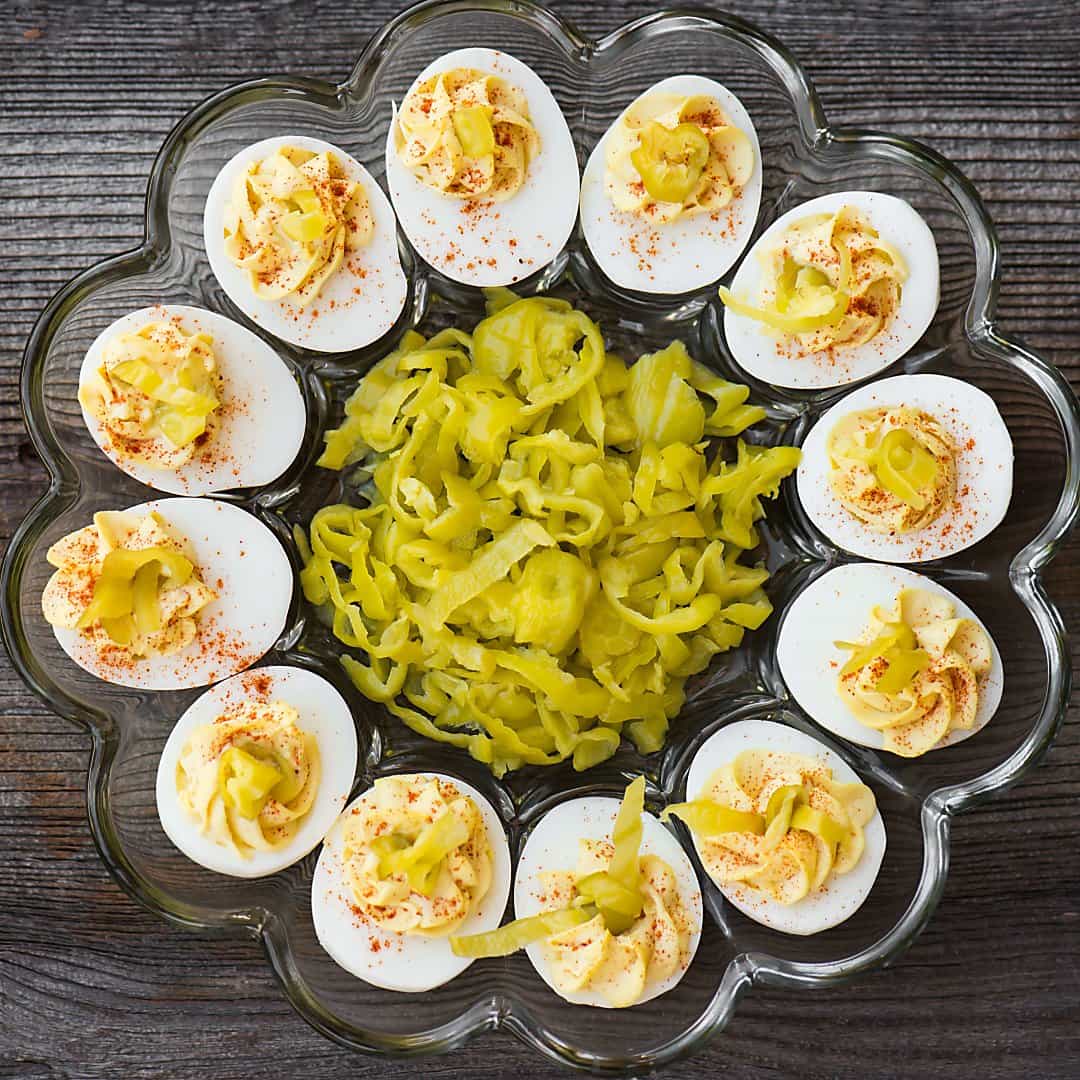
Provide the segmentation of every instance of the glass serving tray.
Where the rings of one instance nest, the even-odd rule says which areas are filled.
[[[146,907],[184,926],[230,928],[259,937],[287,995],[301,1015],[323,1033],[353,1048],[387,1054],[446,1052],[480,1029],[503,1028],[559,1062],[612,1073],[639,1073],[692,1052],[722,1029],[741,995],[756,984],[805,988],[831,984],[896,959],[928,921],[946,882],[951,817],[1015,781],[1049,747],[1067,704],[1069,672],[1063,626],[1038,577],[1077,514],[1080,412],[1057,369],[996,332],[997,251],[994,230],[973,188],[951,164],[923,146],[884,134],[829,128],[808,78],[780,44],[738,19],[720,14],[657,13],[593,42],[540,6],[496,3],[438,2],[410,9],[377,34],[341,87],[310,79],[260,79],[225,90],[188,114],[167,138],[150,175],[143,246],[86,271],[54,297],[34,328],[23,359],[22,394],[31,438],[51,474],[50,488],[16,532],[3,564],[3,630],[15,667],[56,712],[90,729],[89,819],[102,856],[119,882]],[[643,1006],[600,1013],[565,1003],[545,986],[523,954],[480,962],[432,993],[403,995],[371,988],[339,968],[314,940],[309,889],[317,852],[271,878],[248,881],[217,876],[190,862],[170,845],[159,825],[154,798],[155,769],[167,734],[197,692],[139,693],[98,682],[64,657],[40,611],[48,545],[101,510],[143,502],[151,493],[112,466],[89,439],[76,400],[77,375],[86,347],[105,325],[128,311],[159,302],[198,304],[252,325],[227,299],[210,272],[202,242],[203,203],[217,170],[241,147],[268,136],[293,132],[325,138],[350,153],[380,179],[390,107],[429,59],[474,43],[505,49],[531,65],[551,87],[571,126],[581,162],[622,107],[663,74],[686,70],[715,78],[738,94],[756,122],[764,165],[764,195],[755,236],[790,206],[830,191],[863,187],[901,195],[914,205],[934,230],[941,257],[941,305],[918,347],[881,375],[934,370],[969,380],[994,396],[1016,449],[1016,485],[1008,517],[989,538],[954,557],[920,566],[976,609],[1003,652],[1007,686],[999,713],[976,738],[910,762],[839,742],[810,723],[789,698],[774,661],[776,633],[787,603],[809,581],[845,557],[807,522],[789,482],[763,528],[776,612],[762,629],[696,679],[663,753],[644,759],[626,744],[613,759],[583,775],[565,767],[523,770],[499,782],[462,752],[427,742],[355,692],[332,657],[338,651],[296,591],[286,631],[265,663],[297,663],[321,671],[341,689],[354,709],[362,748],[356,792],[382,772],[416,767],[457,774],[485,792],[504,817],[513,851],[536,818],[554,803],[590,792],[618,793],[629,775],[647,773],[652,806],[681,796],[687,764],[698,744],[720,725],[745,716],[775,717],[812,733],[847,759],[875,791],[890,839],[881,872],[867,903],[843,925],[810,938],[787,937],[751,921],[727,905],[703,876],[707,920],[697,957],[675,990]],[[357,379],[409,326],[470,325],[483,314],[479,292],[450,283],[417,261],[401,240],[411,296],[400,322],[383,342],[354,354],[323,357],[270,341],[295,371],[309,410],[306,441],[297,462],[274,485],[228,495],[276,531],[297,565],[290,527],[336,496],[339,477],[313,467],[323,433]],[[732,379],[747,381],[726,350],[714,288],[670,301],[621,295],[593,268],[578,231],[553,263],[523,286],[568,296],[598,319],[615,351],[631,356],[682,337],[696,357]],[[763,437],[797,444],[820,412],[846,391],[786,392],[750,380],[754,398],[769,409]]]

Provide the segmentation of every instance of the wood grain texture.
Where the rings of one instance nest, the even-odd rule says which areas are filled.
[[[459,1053],[426,1062],[393,1064],[348,1054],[310,1031],[289,1009],[255,943],[174,930],[135,906],[107,876],[84,823],[88,739],[31,698],[5,662],[0,667],[0,1078],[275,1077],[482,1077],[563,1075],[506,1037],[482,1037]],[[17,380],[22,347],[34,319],[53,291],[84,266],[134,245],[141,238],[143,194],[152,158],[171,126],[203,97],[241,79],[277,71],[343,78],[368,36],[400,5],[284,2],[118,3],[5,4],[0,29],[0,531],[5,540],[45,482],[20,421]],[[1074,714],[1045,763],[1009,795],[955,822],[952,867],[945,898],[927,931],[900,963],[844,989],[798,995],[755,990],[707,1053],[664,1074],[672,1077],[843,1076],[1063,1077],[1080,1075],[1080,728]],[[924,140],[957,162],[977,184],[999,226],[1005,263],[999,321],[1080,382],[1080,9],[1077,4],[996,0],[858,5],[774,0],[743,5],[739,12],[786,41],[814,78],[832,123],[881,127]],[[1080,615],[1080,548],[1074,539],[1054,563],[1047,580],[1071,627]],[[652,4],[555,4],[591,35],[652,8]]]

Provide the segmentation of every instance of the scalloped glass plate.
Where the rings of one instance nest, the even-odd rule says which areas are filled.
[[[754,984],[823,986],[893,960],[924,926],[942,892],[947,868],[950,816],[1016,780],[1049,746],[1067,704],[1069,668],[1062,624],[1038,577],[1077,514],[1078,404],[1057,370],[994,330],[997,256],[993,227],[971,186],[951,164],[925,148],[885,134],[829,129],[811,85],[783,47],[738,19],[722,15],[658,13],[592,43],[544,9],[523,3],[438,2],[403,13],[368,45],[349,80],[339,87],[313,80],[264,79],[228,89],[194,110],[172,131],[154,165],[147,196],[146,242],[137,250],[91,268],[58,293],[36,324],[25,353],[22,390],[30,433],[51,474],[50,489],[21,525],[5,556],[3,630],[20,675],[60,714],[88,727],[94,738],[89,784],[89,822],[103,857],[124,888],[153,911],[189,927],[236,927],[259,936],[292,1004],[317,1029],[350,1047],[382,1053],[445,1052],[481,1028],[502,1027],[561,1062],[616,1073],[640,1072],[689,1053],[722,1029],[741,994]],[[353,691],[330,656],[334,649],[296,594],[286,632],[266,662],[293,662],[321,670],[345,692],[357,719],[362,749],[357,791],[382,771],[412,766],[456,773],[486,792],[504,816],[515,850],[535,817],[555,801],[589,791],[617,792],[627,776],[644,770],[652,782],[652,802],[679,796],[689,756],[716,726],[744,716],[774,716],[813,733],[845,757],[875,790],[889,833],[889,850],[871,898],[848,922],[812,938],[788,938],[746,919],[705,882],[706,926],[696,959],[676,990],[637,1008],[598,1014],[563,1002],[538,978],[524,955],[478,962],[450,984],[424,995],[400,995],[368,987],[339,968],[315,942],[309,911],[315,853],[271,879],[248,881],[218,877],[185,860],[164,837],[154,805],[154,768],[171,726],[195,693],[137,693],[99,683],[66,660],[39,612],[47,545],[101,509],[144,501],[148,492],[111,465],[88,438],[74,394],[85,348],[105,325],[123,313],[157,302],[199,304],[248,324],[213,279],[202,244],[202,211],[208,188],[220,166],[244,145],[287,130],[325,138],[347,150],[380,179],[390,104],[434,55],[479,42],[506,49],[533,66],[551,87],[570,123],[581,161],[622,107],[664,71],[690,70],[717,79],[737,93],[755,121],[762,148],[765,190],[756,232],[796,203],[837,189],[872,188],[904,196],[935,232],[941,256],[941,306],[918,347],[882,375],[933,370],[968,379],[993,395],[1010,429],[1016,452],[1016,485],[1008,517],[988,539],[950,559],[919,566],[972,605],[1002,648],[1007,679],[1002,707],[989,727],[961,745],[910,762],[840,743],[814,728],[789,699],[774,663],[775,632],[787,601],[807,582],[843,557],[806,521],[789,484],[765,527],[776,615],[698,680],[662,754],[643,760],[629,748],[583,776],[564,768],[526,770],[498,782],[461,753],[425,742]],[[482,312],[479,294],[445,281],[418,262],[401,242],[411,288],[406,312],[388,339],[362,352],[327,359],[272,342],[293,368],[304,392],[310,423],[296,464],[273,486],[229,495],[274,528],[296,562],[288,528],[334,496],[337,479],[312,465],[322,433],[358,376],[409,325],[471,324]],[[713,289],[672,301],[647,301],[617,293],[591,265],[578,231],[552,265],[524,285],[570,296],[598,319],[617,350],[633,357],[678,335],[716,371],[746,381],[729,359]],[[768,438],[796,442],[841,390],[799,395],[752,383],[755,398],[769,408]]]

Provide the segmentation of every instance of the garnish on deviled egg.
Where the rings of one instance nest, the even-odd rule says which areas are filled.
[[[736,363],[751,375],[775,386],[807,390],[835,386],[872,376],[909,352],[932,322],[939,302],[939,264],[935,237],[919,213],[904,200],[875,191],[845,191],[819,197],[790,209],[764,231],[740,266],[729,288],[722,287],[724,337]]]
[[[927,561],[953,554],[984,539],[1004,517],[1012,494],[1013,447],[1009,431],[991,396],[966,381],[928,372],[880,379],[849,393],[825,412],[806,433],[797,478],[798,496],[811,522],[839,547],[863,557],[902,563]]]
[[[221,405],[217,360],[212,336],[205,332],[186,333],[182,327],[171,321],[149,322],[136,330],[116,335],[104,347],[99,366],[79,385],[79,404],[96,419],[115,452],[123,458],[163,468],[176,468],[192,460],[202,442],[213,435],[213,425]]]
[[[951,437],[935,416],[919,408],[893,406],[852,412],[837,423],[827,439],[831,467],[828,481],[841,505],[871,529],[886,534],[907,533],[926,527],[952,505],[956,495],[956,448]]]
[[[339,965],[371,985],[401,992],[428,991],[456,977],[473,962],[451,949],[452,935],[485,933],[499,926],[509,893],[511,872],[509,847],[501,821],[492,805],[479,791],[455,777],[429,773],[384,775],[348,806],[326,836],[312,883],[312,915],[319,943]]]
[[[580,177],[573,140],[559,104],[549,87],[530,67],[501,50],[473,46],[437,57],[419,73],[393,112],[385,149],[386,180],[398,221],[418,255],[438,272],[455,281],[479,287],[509,286],[536,273],[561,255],[576,221]]]
[[[241,325],[214,312],[186,305],[156,305],[124,314],[100,332],[87,351],[80,368],[78,398],[89,433],[102,452],[122,471],[152,488],[177,494],[196,495],[266,484],[278,477],[295,458],[303,440],[306,419],[304,400],[291,369],[265,341]]]
[[[796,594],[783,617],[777,641],[776,660],[789,691],[811,718],[827,730],[851,742],[911,758],[968,738],[990,721],[1003,695],[1002,659],[987,629],[963,601],[933,580],[903,568],[873,563],[848,563],[828,570]]]
[[[68,534],[51,547],[45,556],[56,569],[42,593],[42,608],[62,649],[82,668],[107,682],[144,689],[166,690],[205,686],[248,668],[271,647],[284,627],[292,595],[292,569],[278,539],[255,516],[229,503],[206,498],[173,498],[94,515],[93,524]]]
[[[346,881],[364,916],[388,931],[407,934],[450,935],[470,914],[491,888],[493,856],[486,826],[476,802],[446,779],[418,775],[379,777],[365,800],[345,822],[343,857]]]
[[[697,74],[670,76],[646,90],[618,115],[589,155],[581,186],[581,223],[588,249],[600,270],[618,287],[643,293],[672,295],[689,292],[717,281],[735,262],[752,235],[760,201],[762,175],[759,146],[751,118],[737,97],[719,83]]]
[[[77,631],[92,642],[96,651],[120,663],[154,655],[169,655],[185,649],[195,638],[197,614],[218,596],[200,577],[198,569],[185,552],[185,546],[157,511],[140,517],[124,511],[103,511],[94,515],[93,524],[73,532],[52,545],[45,558],[56,568],[42,595],[43,614],[54,627]]]
[[[614,207],[659,222],[721,210],[736,197],[753,172],[755,157],[753,144],[742,130],[730,123],[719,101],[711,95],[662,92],[645,94],[621,115],[607,140],[605,183]]]
[[[859,722],[883,734],[884,748],[904,757],[916,757],[938,746],[951,732],[975,727],[979,703],[979,680],[989,672],[994,658],[989,637],[977,621],[956,615],[955,606],[947,596],[917,588],[900,589],[891,610],[875,606],[870,624],[859,643],[836,643],[851,654],[837,678],[840,695]]]
[[[523,185],[530,162],[540,152],[540,139],[529,117],[529,103],[523,91],[507,79],[487,72],[463,67],[435,73],[412,87],[402,103],[397,118],[397,152],[402,163],[424,184],[448,196],[464,199],[483,197],[498,200],[510,199]]]
[[[766,267],[761,296],[756,301],[737,298],[731,290],[721,287],[720,298],[735,313],[757,320],[778,333],[792,337],[808,354],[835,347],[864,345],[887,327],[899,308],[902,288],[907,278],[908,269],[900,253],[883,238],[857,206],[845,203],[834,212],[817,213],[791,222],[770,248],[757,252]]]
[[[668,807],[665,813],[686,823],[706,872],[731,904],[755,921],[782,932],[803,935],[815,934],[845,921],[863,904],[876,879],[886,846],[884,826],[873,794],[842,758],[814,738],[786,723],[748,718],[723,725],[707,739],[693,757],[687,775],[687,802]]]
[[[263,331],[299,347],[325,353],[340,353],[358,349],[384,336],[398,320],[409,291],[400,260],[394,214],[386,195],[365,167],[340,148],[322,140],[298,134],[281,134],[240,149],[220,170],[207,195],[203,221],[204,242],[211,269],[232,303]]]
[[[313,302],[326,282],[341,265],[347,253],[369,245],[375,231],[364,185],[347,174],[332,150],[320,152],[282,144],[261,160],[252,161],[236,176],[224,217],[224,249],[232,263],[247,273],[252,291],[260,300],[277,301],[294,294],[303,308]]]
[[[491,932],[450,939],[456,954],[471,957],[502,956],[526,947],[535,966],[552,987],[570,1002],[616,1008],[632,1006],[667,991],[682,977],[695,951],[700,930],[700,898],[683,851],[644,809],[645,780],[640,776],[627,787],[608,835],[571,837],[573,829],[595,828],[604,816],[600,806],[613,800],[580,800],[563,804],[548,814],[530,836],[519,867],[516,909],[539,909]],[[572,869],[551,864],[576,858]],[[554,853],[551,840],[558,835],[562,850]],[[651,851],[641,851],[647,834]]]
[[[189,735],[176,766],[176,794],[181,806],[206,837],[246,859],[255,851],[269,851],[289,845],[314,801],[320,779],[320,754],[315,737],[300,728],[300,714],[287,702],[250,700],[236,703],[210,723],[200,726]]]
[[[158,763],[154,793],[159,821],[167,837],[187,858],[211,871],[233,877],[255,878],[273,874],[297,862],[320,843],[343,809],[354,779],[358,752],[355,724],[348,705],[332,684],[311,670],[274,664],[255,668],[223,680],[201,694],[180,716],[169,735]]]
[[[830,767],[815,757],[761,748],[743,750],[731,761],[714,771],[693,801],[667,807],[662,817],[676,816],[686,823],[693,835],[706,870],[715,881],[727,884],[739,882],[763,892],[782,905],[792,905],[827,887],[830,878],[848,873],[858,862],[864,848],[863,829],[877,811],[873,794],[864,784],[837,783]]]

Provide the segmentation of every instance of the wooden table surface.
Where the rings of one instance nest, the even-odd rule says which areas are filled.
[[[397,1064],[356,1056],[323,1040],[291,1012],[255,942],[181,932],[138,908],[114,883],[98,860],[84,819],[88,738],[30,696],[4,660],[0,660],[0,1078],[267,1077],[481,1077],[566,1075],[505,1036],[485,1036],[449,1057]],[[171,126],[199,100],[232,82],[271,72],[343,78],[368,36],[400,6],[380,0],[353,3],[226,0],[168,3],[6,3],[0,31],[0,534],[6,540],[45,481],[27,439],[16,397],[22,345],[46,299],[76,272],[141,240],[144,187],[153,156]],[[1045,763],[1008,795],[957,821],[953,831],[953,866],[943,902],[921,940],[894,966],[842,989],[804,994],[753,991],[706,1053],[667,1072],[668,1077],[768,1075],[1050,1077],[1080,1076],[1080,729],[1075,711]],[[880,127],[924,140],[960,164],[978,186],[999,227],[1005,263],[1000,322],[1080,382],[1080,10],[1077,3],[904,0],[867,4],[774,0],[740,5],[739,12],[788,42],[814,79],[832,123]],[[1047,579],[1070,627],[1080,615],[1080,548],[1074,538],[1052,566]],[[594,36],[653,5],[574,2],[555,5]]]

